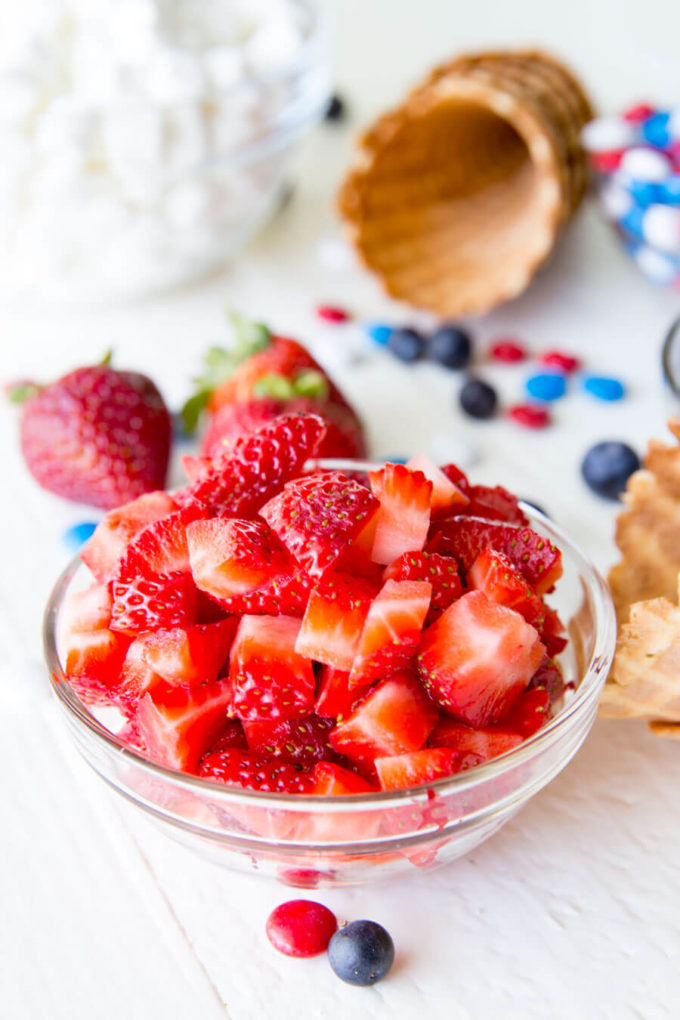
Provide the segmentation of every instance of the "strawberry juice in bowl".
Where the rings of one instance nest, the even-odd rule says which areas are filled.
[[[432,605],[429,582],[410,580],[420,561],[411,536],[389,524],[389,504],[398,481],[432,494],[429,465],[396,468],[356,461],[325,461],[300,463],[253,514],[254,530],[212,511],[187,525],[195,573],[206,589],[213,585],[201,539],[214,533],[216,547],[239,528],[262,544],[263,519],[276,534],[266,538],[267,557],[295,546],[294,524],[281,535],[274,511],[284,506],[279,492],[310,492],[318,483],[330,502],[345,478],[362,487],[367,472],[373,493],[384,493],[364,568],[372,550],[380,562],[362,578],[358,560],[339,559],[344,571],[378,593],[344,602],[341,592],[328,602],[328,564],[317,571],[299,616],[274,615],[269,600],[258,617],[251,602],[221,601],[230,611],[188,629],[193,642],[181,644],[184,664],[189,647],[201,647],[197,662],[227,656],[217,681],[168,683],[168,657],[175,662],[178,628],[125,633],[125,657],[140,641],[146,670],[150,661],[162,671],[136,703],[98,696],[72,666],[90,655],[108,627],[76,639],[69,629],[68,600],[77,589],[97,588],[80,558],[71,562],[55,586],[45,614],[45,649],[52,685],[79,752],[103,779],[177,840],[230,869],[269,875],[287,884],[306,887],[367,882],[444,864],[467,853],[495,832],[566,765],[588,734],[613,654],[615,635],[614,613],[604,581],[577,546],[549,520],[529,506],[487,511],[490,489],[470,485],[455,468],[445,476],[477,512],[448,525],[450,507],[427,507],[428,570],[460,549],[460,533],[491,535],[512,553],[515,542],[531,538],[534,547],[560,550],[562,574],[546,603],[565,625],[569,640],[554,643],[554,660],[564,681],[542,727],[518,721],[518,704],[547,703],[546,682],[513,698],[499,721],[481,696],[469,703],[472,680],[446,687],[437,675],[437,655],[447,659],[469,620],[473,643],[511,648],[495,637],[496,619],[525,636],[526,623],[515,610],[490,606],[489,567],[495,560],[479,553],[447,607]],[[260,735],[278,731],[281,721],[266,718],[269,695],[257,688],[254,708],[250,667],[268,653],[257,642],[280,631],[284,658],[311,680],[311,706],[356,694],[359,700],[343,713],[327,713],[328,750],[315,751],[320,723],[300,751],[270,761],[271,747]],[[405,595],[409,613],[425,589],[430,614],[415,644],[376,649],[373,619],[393,610],[397,596]],[[338,663],[347,652],[342,623],[351,620],[362,635],[352,661],[364,671],[355,687],[346,678],[353,676],[315,658],[308,671],[290,645],[292,627],[297,647]],[[177,718],[186,718],[185,701],[199,702],[216,691],[209,712],[198,711],[178,738]],[[311,540],[301,544],[298,561],[311,565],[329,555]],[[303,706],[287,723],[294,733],[314,718]],[[522,654],[534,661],[540,641],[533,633]],[[326,650],[315,624],[321,618],[327,628]],[[486,511],[507,514],[498,520],[476,516]],[[398,555],[403,542],[411,543],[412,555]],[[401,522],[413,523],[418,517],[402,511]],[[487,675],[478,669],[472,675],[475,683]],[[211,639],[206,653],[201,643],[208,632]],[[363,504],[371,499],[351,487]],[[348,542],[354,555],[363,542]],[[542,638],[551,641],[541,616]],[[462,497],[453,509],[465,509]]]

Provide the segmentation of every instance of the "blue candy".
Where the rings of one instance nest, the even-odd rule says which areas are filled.
[[[97,527],[96,523],[90,522],[83,522],[72,526],[64,531],[62,536],[62,540],[67,548],[76,553],[91,536]]]
[[[619,222],[621,228],[629,234],[637,238],[643,238],[643,223],[644,209],[639,206],[635,205],[629,211]]]
[[[409,458],[407,458],[400,456],[389,456],[384,458],[385,463],[390,463],[404,465],[406,464]]]
[[[667,146],[671,139],[669,127],[670,115],[668,112],[657,112],[642,123],[642,134],[645,140],[652,145],[659,148],[663,148]]]
[[[658,192],[659,196],[658,200],[662,203],[672,205],[680,203],[680,174],[675,174],[657,185]]]
[[[380,323],[366,323],[365,330],[367,334],[373,341],[381,346],[386,346],[393,332],[393,327],[389,325]]]
[[[565,395],[567,383],[565,375],[558,373],[539,373],[528,378],[525,385],[528,394],[535,399],[545,402],[550,402],[558,399]]]
[[[633,180],[628,188],[629,192],[635,201],[639,206],[645,207],[656,203],[660,200],[659,185],[654,183],[642,181]]]
[[[598,399],[610,402],[619,400],[625,396],[625,386],[621,381],[615,378],[595,376],[586,376],[583,381],[583,389]]]

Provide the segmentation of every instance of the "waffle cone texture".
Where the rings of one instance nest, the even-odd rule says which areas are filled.
[[[580,204],[588,183],[587,162],[579,140],[581,128],[593,115],[592,106],[576,78],[551,56],[531,51],[468,54],[437,68],[394,110],[383,115],[359,138],[354,158],[338,195],[338,206],[351,240],[364,264],[378,276],[388,294],[413,306],[445,316],[482,313],[520,294],[551,252],[560,233]]]

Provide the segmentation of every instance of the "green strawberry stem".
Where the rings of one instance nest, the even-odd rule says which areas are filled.
[[[37,395],[42,388],[35,383],[30,381],[21,380],[20,382],[8,384],[5,389],[5,393],[7,398],[10,402],[18,404],[23,403]]]

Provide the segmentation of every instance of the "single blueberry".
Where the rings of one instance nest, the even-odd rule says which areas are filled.
[[[482,419],[491,417],[495,412],[498,401],[496,392],[492,386],[478,379],[471,378],[464,385],[460,392],[459,399],[462,409],[471,417]]]
[[[472,353],[472,343],[470,335],[462,329],[452,324],[444,324],[427,340],[426,353],[427,358],[451,369],[459,369],[465,367],[469,361]]]
[[[79,550],[82,546],[91,536],[97,527],[96,523],[90,522],[83,522],[72,526],[63,532],[62,539],[67,548],[75,552]]]
[[[393,330],[388,340],[387,345],[391,352],[398,358],[406,362],[413,362],[417,360],[422,356],[425,345],[424,337],[414,329],[408,328],[399,328]]]
[[[394,962],[394,946],[391,936],[382,926],[375,922],[366,920],[360,920],[351,923],[340,929],[331,938],[328,949],[329,962],[336,975],[349,984],[365,986],[374,984],[387,974]]]
[[[324,116],[327,121],[337,122],[343,120],[346,114],[346,104],[341,96],[336,93],[330,97]]]
[[[615,378],[596,376],[586,376],[583,381],[583,387],[585,391],[598,399],[609,402],[620,400],[625,396],[625,388],[623,383],[619,380]]]
[[[631,447],[621,441],[602,441],[591,447],[586,454],[582,462],[581,469],[584,480],[595,493],[607,499],[616,500],[625,489],[626,483],[631,474],[640,468],[640,459]]]
[[[546,402],[551,402],[560,398],[565,394],[567,385],[566,376],[562,373],[538,373],[533,375],[527,380],[525,385],[528,394],[535,399]]]
[[[366,323],[364,328],[368,337],[374,341],[377,345],[383,346],[387,345],[393,332],[393,327],[387,324],[376,322]]]

